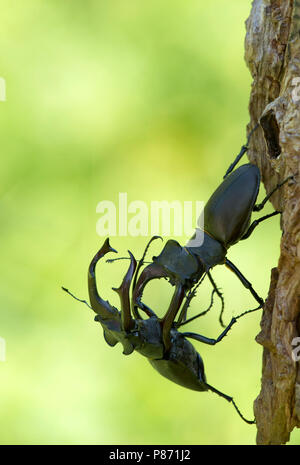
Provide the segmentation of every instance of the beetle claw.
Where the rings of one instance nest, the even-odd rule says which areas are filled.
[[[147,311],[148,307],[141,303],[142,294],[146,285],[150,280],[155,279],[165,278],[169,277],[167,271],[160,265],[153,263],[144,268],[138,280],[136,285],[133,290],[133,305],[137,306],[148,313]],[[149,316],[151,316],[151,312],[153,311],[149,312]]]
[[[101,316],[102,319],[109,319],[119,311],[110,305],[108,301],[105,301],[99,296],[97,288],[95,272],[95,268],[98,261],[108,253],[113,252],[117,253],[117,251],[110,246],[109,241],[108,237],[100,249],[93,258],[90,264],[88,272],[88,282],[89,294],[91,305],[94,311]]]
[[[126,331],[130,329],[134,326],[134,321],[131,316],[130,309],[130,301],[129,292],[132,279],[133,278],[137,263],[132,253],[128,251],[130,258],[130,264],[127,272],[119,288],[112,288],[119,296],[121,304],[122,325],[124,330]]]

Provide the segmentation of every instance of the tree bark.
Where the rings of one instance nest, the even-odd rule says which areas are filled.
[[[293,428],[300,427],[300,375],[299,364],[292,358],[292,340],[300,335],[299,317],[300,313],[300,189],[299,185],[300,151],[300,0],[254,0],[249,18],[246,22],[245,58],[253,78],[249,108],[251,120],[248,129],[253,128],[258,121],[260,125],[253,135],[248,153],[250,161],[258,166],[267,192],[290,175],[295,176],[269,198],[275,209],[282,212],[281,219],[282,237],[280,255],[277,268],[272,270],[269,294],[263,313],[261,324],[261,330],[256,339],[263,348],[262,384],[260,393],[254,403],[254,408],[258,431],[257,436],[257,444],[283,444],[288,441]]]

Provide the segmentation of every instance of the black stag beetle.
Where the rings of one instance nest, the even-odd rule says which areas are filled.
[[[174,240],[168,241],[159,256],[153,257],[153,261],[141,271],[149,244],[159,236],[154,236],[148,244],[141,260],[137,263],[133,255],[129,252],[130,265],[120,287],[112,289],[119,294],[121,312],[107,301],[103,300],[98,293],[95,272],[96,265],[100,259],[110,252],[117,252],[110,246],[108,238],[91,261],[88,272],[88,284],[90,305],[84,300],[79,299],[64,288],[72,297],[86,304],[97,314],[95,320],[102,324],[105,341],[111,346],[115,346],[119,341],[122,345],[124,354],[129,355],[135,350],[147,358],[151,364],[161,375],[186,388],[198,391],[211,391],[231,402],[242,419],[251,425],[256,420],[248,420],[243,416],[232,398],[207,383],[202,358],[188,339],[193,339],[213,346],[222,340],[237,320],[244,315],[262,308],[264,301],[255,291],[250,283],[232,262],[226,258],[228,248],[239,241],[248,238],[258,224],[264,220],[280,213],[276,211],[260,218],[251,223],[251,215],[253,211],[260,211],[272,194],[288,180],[291,176],[275,187],[259,205],[255,204],[258,195],[260,183],[260,173],[257,166],[250,164],[243,165],[231,173],[242,156],[247,150],[250,137],[256,126],[248,136],[247,144],[243,146],[239,154],[226,173],[223,181],[210,198],[204,208],[204,224],[203,231],[198,230],[184,248]],[[235,273],[244,286],[248,289],[259,304],[257,308],[246,311],[232,319],[217,339],[212,339],[195,333],[178,331],[179,327],[204,314],[212,307],[213,299],[207,310],[190,319],[186,319],[187,309],[199,285],[207,274],[212,284],[214,292],[221,296],[210,274],[210,269],[219,264],[224,264]],[[141,300],[144,288],[151,279],[167,278],[175,289],[170,305],[164,317],[160,318]],[[143,319],[138,310],[144,311],[149,318]],[[179,316],[176,320],[181,304],[182,308]],[[201,236],[202,243],[197,242]],[[222,314],[220,320],[222,324]]]

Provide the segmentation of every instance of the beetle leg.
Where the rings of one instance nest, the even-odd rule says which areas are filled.
[[[266,215],[252,222],[245,234],[244,234],[240,240],[244,240],[248,238],[252,233],[254,230],[258,225],[258,224],[267,219],[276,215],[280,214],[282,212],[276,211],[273,212],[273,213]]]
[[[237,319],[238,319],[249,313],[251,313],[258,310],[262,308],[262,305],[259,306],[253,309],[248,310],[235,317]]]
[[[178,327],[181,325],[185,324],[187,316],[187,311],[191,301],[195,296],[196,294],[196,288],[192,288],[194,289],[191,289],[186,297],[184,304],[181,310],[180,314],[176,323],[176,327]]]
[[[233,397],[227,395],[218,390],[212,386],[206,383],[205,383],[208,389],[221,397],[225,399],[229,402],[233,404],[234,407],[239,415],[246,423],[250,424],[254,424],[257,422],[254,420],[247,420],[242,414],[234,401]]]
[[[236,157],[234,161],[229,167],[226,172],[223,178],[224,179],[231,173],[242,157],[247,151],[248,150],[248,146],[247,144],[242,146],[240,151],[238,155]]]
[[[275,186],[263,200],[260,204],[258,204],[253,207],[253,211],[257,212],[258,211],[262,210],[264,206],[271,196],[289,180],[294,178],[294,176],[292,175],[288,177],[280,183]]]
[[[233,325],[234,324],[235,324],[237,320],[236,316],[235,318],[234,316],[229,324],[220,335],[217,339],[208,338],[199,334],[190,332],[180,333],[185,337],[190,338],[206,344],[213,345],[214,345],[221,341],[227,334]]]
[[[206,275],[206,273],[205,273],[200,280],[189,292],[187,296],[184,304],[181,311],[178,319],[176,325],[185,324],[181,322],[186,322],[187,315],[187,311],[191,301],[195,296],[198,288],[203,281]],[[201,314],[197,315],[200,316],[205,313],[203,313],[200,315]],[[208,310],[205,311],[206,314]]]
[[[224,300],[223,296],[221,292],[216,285],[211,275],[210,271],[207,271],[208,276],[215,291],[219,297],[221,301],[221,311],[219,317],[219,321],[221,326],[225,328],[222,317],[224,309]]]
[[[162,321],[162,328],[164,347],[167,352],[170,348],[171,344],[170,331],[173,325],[175,319],[184,297],[184,288],[182,284],[177,285],[174,293],[168,310],[165,316]]]
[[[182,326],[191,322],[197,318],[203,316],[212,308],[213,304],[213,298],[215,291],[216,293],[215,289],[213,289],[211,295],[211,301],[209,307],[205,310],[194,316],[186,320],[182,321],[179,316],[178,320],[175,325],[176,327],[177,328]]]
[[[226,258],[225,260],[225,264],[238,278],[244,286],[246,288],[249,290],[257,302],[262,306],[264,305],[264,301],[256,292],[253,288],[251,284],[233,263]]]
[[[247,314],[256,311],[261,308],[262,308],[262,305],[259,305],[259,306],[253,309],[248,310],[237,316],[232,318],[229,324],[219,336],[219,337],[215,339],[206,337],[196,333],[188,332],[180,333],[185,337],[190,338],[198,341],[199,342],[205,343],[210,345],[214,345],[221,341],[227,334],[233,325],[234,324],[235,324],[238,319]],[[193,317],[190,321],[194,319]]]
[[[242,146],[240,151],[231,165],[230,165],[223,178],[224,179],[231,173],[242,157],[247,151],[249,147],[248,148],[250,140],[250,139],[254,131],[259,127],[259,123],[258,122],[250,132],[247,138],[247,140],[246,144]]]
[[[133,255],[128,250],[130,257],[130,264],[127,272],[124,278],[120,287],[118,288],[111,288],[118,293],[120,299],[121,305],[121,314],[122,328],[124,331],[128,331],[134,327],[134,321],[131,315],[130,307],[130,303],[129,292],[132,279],[133,278],[137,263]]]

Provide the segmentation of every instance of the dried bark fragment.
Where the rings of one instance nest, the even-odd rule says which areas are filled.
[[[277,270],[273,270],[269,294],[265,307],[261,324],[262,329],[256,340],[263,346],[263,366],[261,391],[254,405],[258,431],[256,440],[260,444],[282,444],[287,442],[294,427],[300,427],[300,375],[299,364],[292,359],[292,339],[300,335],[299,319],[300,311],[300,187],[299,183],[300,161],[300,0],[254,0],[250,16],[246,23],[245,58],[253,78],[249,107],[251,119],[250,128],[259,120],[260,128],[252,138],[249,154],[250,161],[258,165],[261,171],[264,184],[267,192],[288,176],[294,175],[294,179],[277,191],[270,199],[275,209],[283,212],[281,222],[282,235],[280,255]]]

